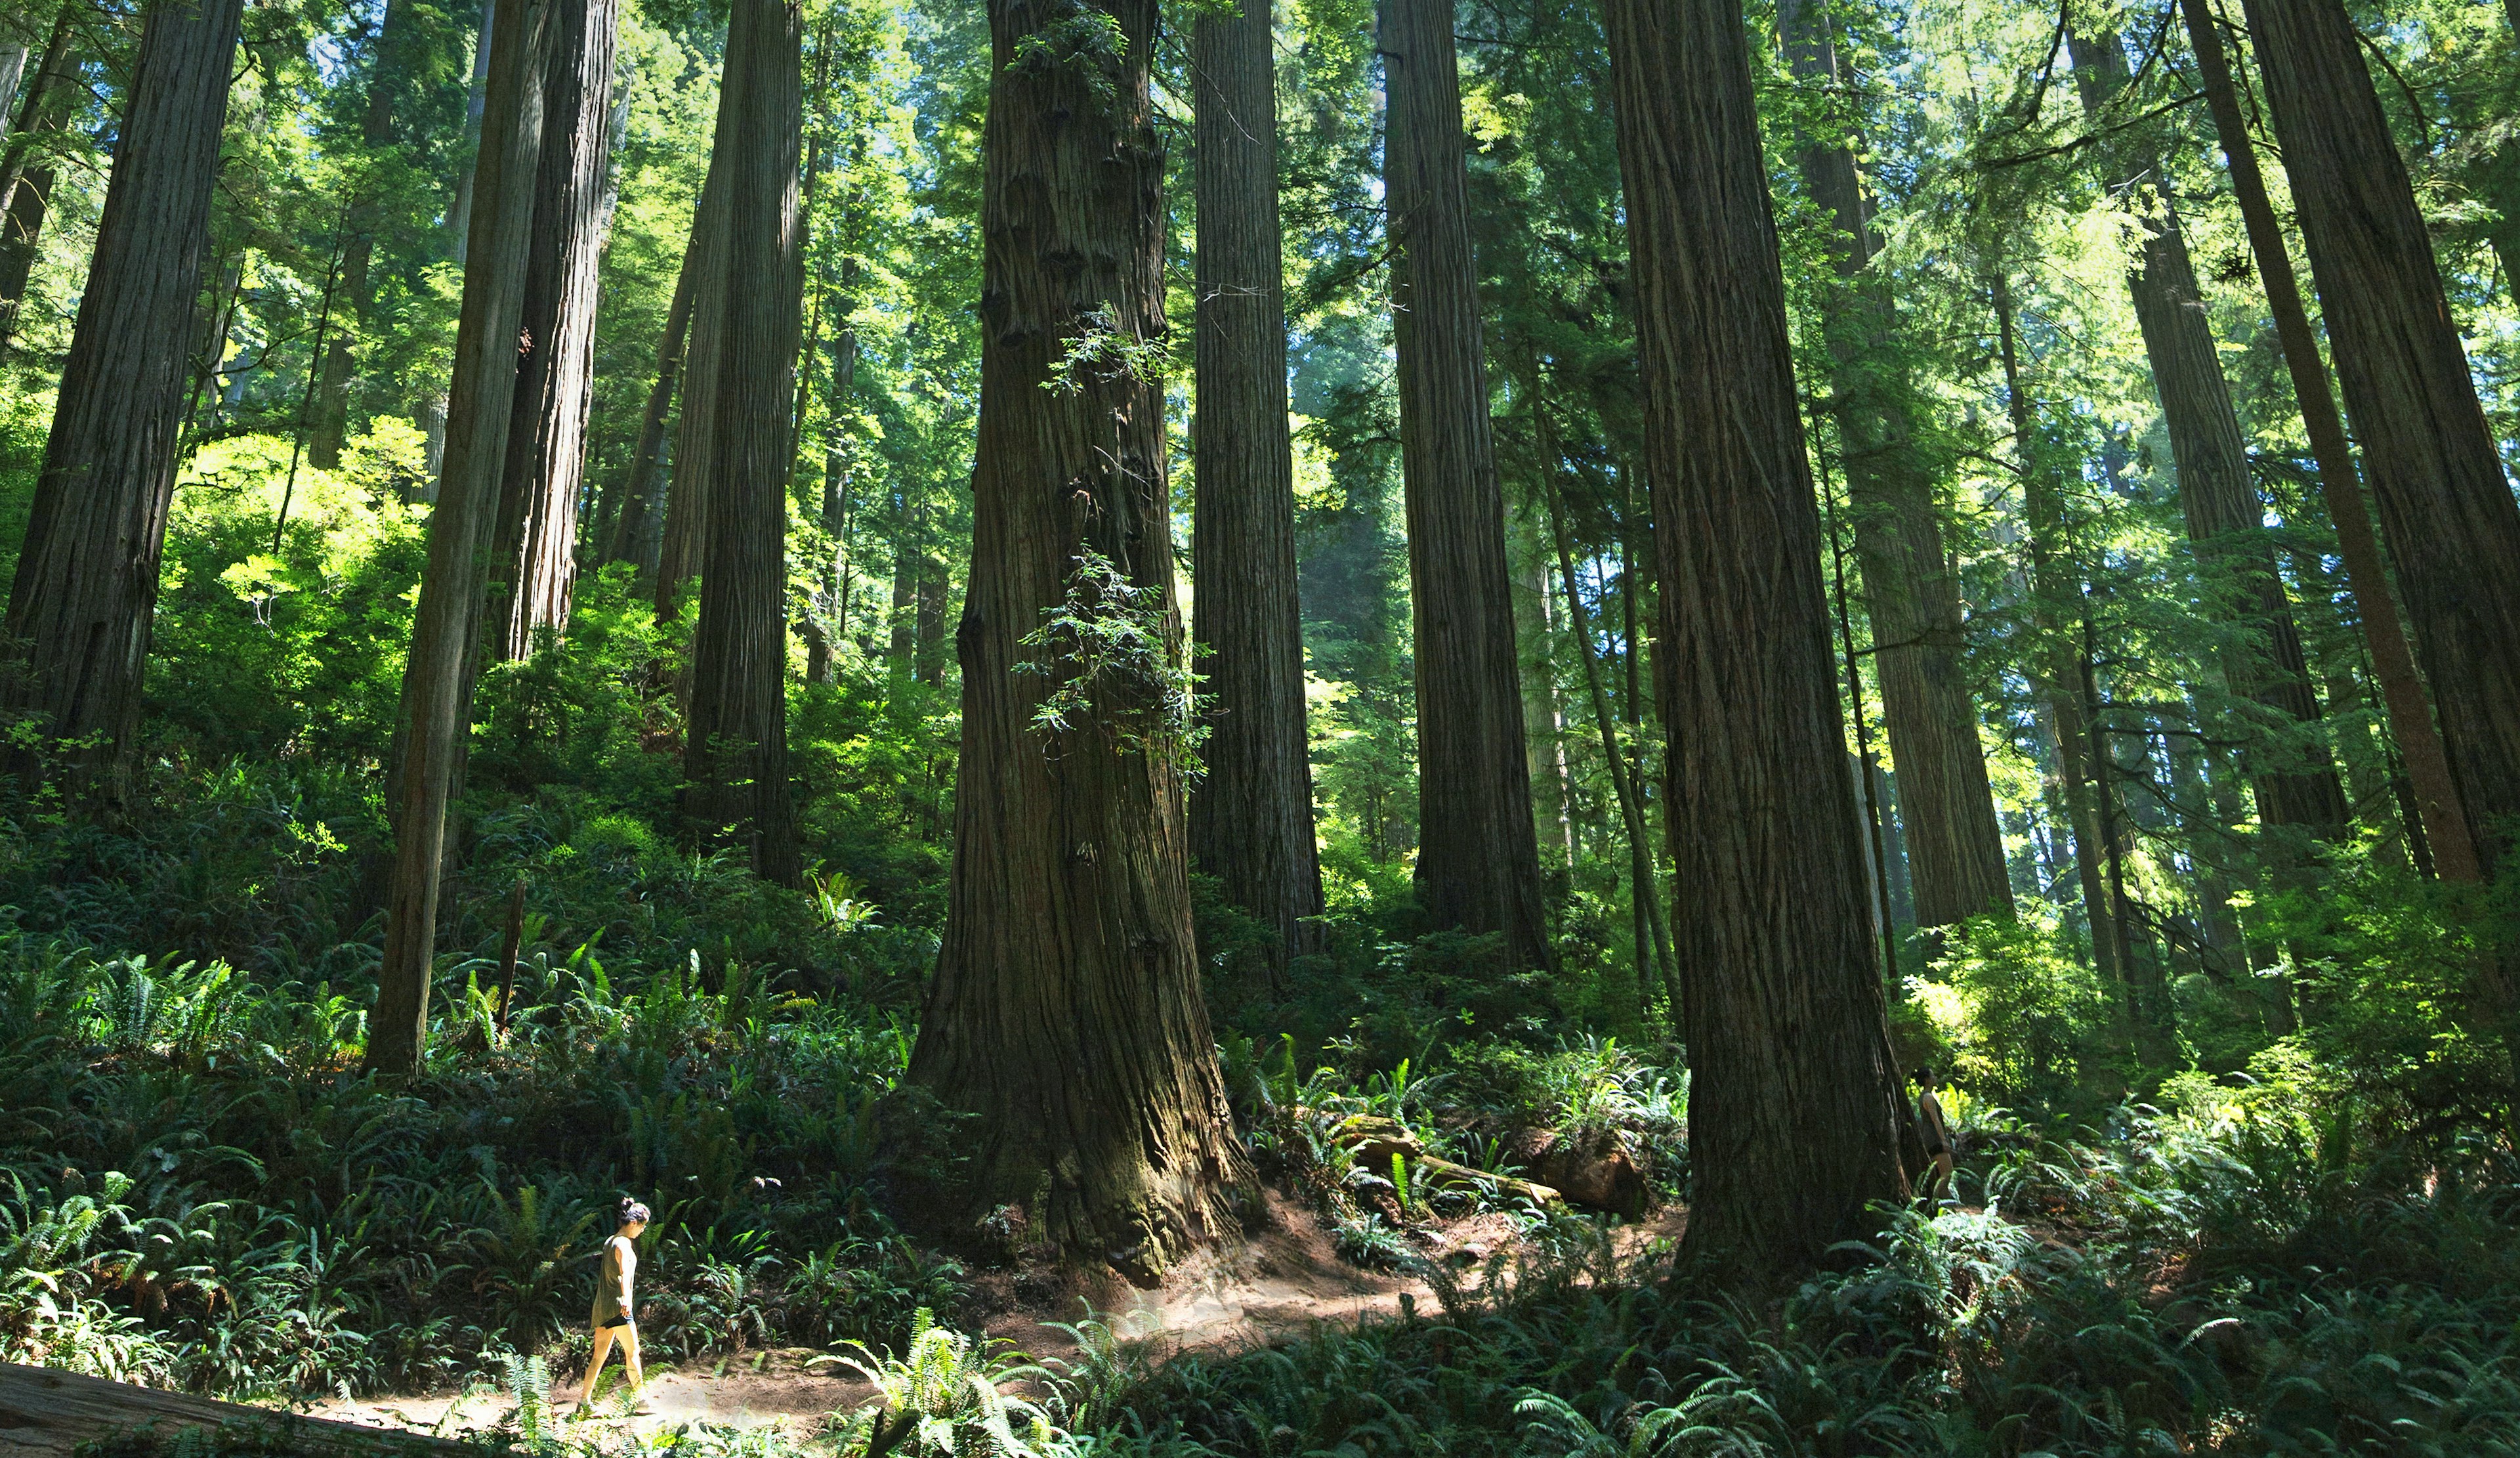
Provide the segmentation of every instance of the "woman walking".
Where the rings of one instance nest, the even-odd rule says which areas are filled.
[[[649,1207],[626,1196],[619,1204],[617,1230],[605,1243],[599,1267],[598,1285],[591,1316],[593,1346],[580,1404],[581,1411],[592,1402],[603,1366],[617,1337],[632,1391],[637,1392],[644,1381],[638,1334],[634,1316],[633,1282],[638,1261],[635,1243],[650,1219]]]

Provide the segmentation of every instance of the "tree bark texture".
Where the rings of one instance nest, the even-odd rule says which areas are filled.
[[[643,576],[655,573],[659,532],[657,480],[663,465],[664,433],[683,365],[695,293],[699,222],[710,211],[717,173],[710,168],[695,208],[693,231],[687,245],[658,349],[655,379],[643,411],[639,434],[606,560],[633,562]]]
[[[66,126],[75,101],[76,63],[71,51],[73,7],[66,4],[39,58],[28,63],[22,98],[5,149],[0,149],[0,346],[13,338],[34,263],[40,255],[41,235],[56,176],[43,140]]]
[[[543,116],[541,76],[550,41],[548,0],[506,0],[505,17],[489,35],[491,54],[448,409],[446,446],[401,698],[395,802],[396,855],[386,912],[386,937],[365,1064],[391,1078],[417,1074],[425,1050],[447,808],[467,729],[465,670],[479,625],[518,368],[518,348]]]
[[[2435,254],[2341,0],[2256,0],[2249,8],[2267,96],[2320,300],[2348,415],[2363,445],[2365,467],[2438,711],[2445,751],[2482,871],[2490,877],[2508,841],[2499,826],[2520,812],[2520,512],[2502,469],[2445,296]]]
[[[1451,0],[1385,0],[1378,15],[1387,110],[1385,161],[1404,485],[1410,554],[1419,761],[1419,848],[1414,876],[1420,907],[1435,927],[1503,934],[1507,956],[1518,968],[1550,965],[1524,738],[1501,492],[1489,407],[1466,202],[1466,171]]]
[[[1780,267],[1752,89],[1750,51],[1738,0],[1611,0],[1606,11],[1622,173],[1629,213],[1663,631],[1657,654],[1670,664],[1663,719],[1670,735],[1671,833],[1680,895],[1673,930],[1693,1084],[1689,1137],[1695,1187],[1684,1250],[1762,1281],[1812,1268],[1835,1242],[1877,1234],[1870,1204],[1906,1198],[1901,1143],[1909,1120],[1888,1040],[1884,996],[1869,930],[1859,820],[1834,696],[1817,509],[1791,370]]]
[[[385,152],[395,143],[394,105],[414,35],[413,0],[388,1],[381,23],[375,52],[370,64],[360,140],[373,153]],[[349,385],[353,368],[354,332],[338,332],[324,354],[307,450],[311,463],[324,470],[338,469],[347,428]],[[340,286],[361,325],[367,321],[373,300],[370,279],[376,233],[382,217],[379,201],[373,195],[356,200],[350,211],[351,235],[343,251]]]
[[[2174,200],[2165,194],[2144,197],[2145,180],[2162,176],[2159,157],[2138,146],[2106,179],[2110,193],[2135,208],[2143,234],[2140,260],[2127,279],[2172,448],[2181,503],[2193,549],[2208,571],[2237,589],[2222,606],[2244,639],[2223,661],[2229,689],[2262,708],[2267,732],[2243,752],[2264,822],[2323,843],[2345,833],[2349,811],[2331,755],[2317,729],[2321,713],[2272,543],[2264,531],[2264,505],[2251,477],[2247,449]],[[2122,44],[2114,31],[2088,36],[2068,32],[2075,75],[2085,111],[2095,126],[2108,120],[2110,105],[2129,82]]]
[[[791,415],[801,322],[801,246],[798,178],[801,127],[801,10],[794,0],[737,0],[728,45],[727,99],[721,106],[720,142],[725,146],[723,279],[714,292],[723,308],[708,476],[710,486],[687,723],[685,814],[709,833],[723,832],[747,847],[755,874],[785,886],[801,884],[802,870],[788,770],[786,706],[788,486],[794,446]]]
[[[0,43],[0,136],[4,136],[15,108],[25,71],[29,49],[22,43]]]
[[[594,337],[618,0],[559,0],[550,13],[551,41],[543,78],[545,129],[537,167],[532,237],[520,321],[520,357],[507,447],[481,651],[495,661],[520,660],[530,654],[535,630],[565,628],[574,577],[577,526],[591,395]]]
[[[139,730],[143,683],[174,476],[218,156],[243,0],[202,0],[152,10],[139,47],[112,176],[0,637],[0,710],[66,744],[62,767],[75,783],[98,784],[109,799],[118,799]],[[40,771],[38,757],[22,750],[15,754],[22,775]]]
[[[1831,388],[1891,752],[1896,760],[1907,826],[1917,924],[1930,929],[1983,913],[2011,914],[2011,889],[1964,661],[1965,637],[1959,593],[1943,541],[1932,465],[1917,444],[1910,415],[1910,384],[1887,348],[1899,323],[1882,279],[1868,272],[1873,249],[1867,202],[1848,139],[1810,137],[1796,159],[1807,192],[1834,224],[1828,250],[1838,283],[1824,294],[1824,327],[1832,361]],[[1784,0],[1778,12],[1789,66],[1805,84],[1836,86],[1842,79],[1826,8],[1820,0]]]
[[[968,1174],[954,1201],[970,1213],[1014,1204],[1064,1258],[1149,1278],[1187,1246],[1231,1235],[1253,1173],[1233,1130],[1206,1013],[1189,907],[1187,838],[1178,723],[1142,673],[1102,672],[1082,685],[1090,700],[1059,732],[1036,726],[1036,710],[1079,666],[1037,636],[1052,613],[1082,606],[1080,557],[1097,555],[1128,583],[1134,600],[1119,611],[1179,654],[1160,385],[1124,360],[1077,358],[1095,341],[1132,345],[1163,339],[1163,166],[1148,89],[1156,0],[990,0],[993,88],[985,135],[982,399],[974,479],[973,562],[960,631],[963,739],[947,928],[908,1076],[972,1118]]]
[[[1192,861],[1220,881],[1226,899],[1277,934],[1276,971],[1318,943],[1323,897],[1314,823],[1295,551],[1277,158],[1277,114],[1270,0],[1240,0],[1238,12],[1202,14],[1194,23],[1192,45],[1195,119],[1196,267],[1193,573],[1196,590],[1193,631],[1208,697],[1204,777],[1190,801]]]
[[[2207,0],[2181,0],[2193,53],[2319,475],[2319,480],[2389,722],[2416,800],[2419,821],[2438,874],[2447,880],[2474,882],[2481,874],[2429,700],[2400,615],[2350,446],[2286,246],[2241,112],[2228,60]]]

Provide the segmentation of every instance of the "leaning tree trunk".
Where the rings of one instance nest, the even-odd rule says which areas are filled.
[[[24,44],[17,42],[0,43],[0,136],[5,136],[25,72],[28,51]]]
[[[2445,750],[2482,870],[2490,878],[2520,809],[2520,515],[2481,406],[2421,216],[2362,59],[2355,29],[2339,0],[2256,0],[2249,6],[2269,103],[2323,311],[2348,414],[2363,445],[2366,471],[2439,712]]]
[[[520,319],[519,357],[480,651],[494,661],[519,661],[531,652],[535,630],[560,631],[566,622],[576,565],[575,546],[589,405],[618,0],[564,0],[550,13],[550,52],[543,78],[545,126],[535,186],[533,234]]]
[[[1823,296],[1823,324],[1833,367],[1831,386],[1890,746],[1895,758],[1919,927],[1939,927],[1986,913],[2009,916],[2013,906],[2002,843],[1963,660],[1964,630],[1958,588],[1943,542],[1931,463],[1917,443],[1910,414],[1911,386],[1890,348],[1898,315],[1882,278],[1867,273],[1874,248],[1864,194],[1849,139],[1808,137],[1797,158],[1807,192],[1834,223],[1827,245],[1836,281]],[[1839,86],[1839,63],[1824,7],[1816,0],[1785,0],[1778,16],[1794,74],[1808,83]]]
[[[1629,216],[1664,633],[1657,655],[1668,661],[1672,845],[1682,889],[1674,933],[1693,1083],[1689,1140],[1695,1181],[1684,1250],[1759,1282],[1811,1269],[1836,1242],[1877,1235],[1875,1204],[1907,1197],[1901,1144],[1908,1120],[1890,1047],[1855,802],[1837,712],[1820,563],[1820,526],[1790,364],[1781,276],[1739,0],[1613,0],[1606,6],[1621,164]]]
[[[728,178],[742,159],[729,153],[727,92],[721,83],[720,110],[707,175],[717,186],[704,183],[683,267],[694,281],[681,373],[682,407],[673,446],[672,468],[664,504],[653,580],[655,600],[660,616],[674,613],[690,577],[701,570],[714,478],[725,318],[729,306],[725,255],[728,222]]]
[[[395,828],[396,844],[376,1015],[372,1020],[366,1065],[398,1079],[418,1073],[425,1050],[447,805],[467,726],[465,669],[478,627],[513,406],[543,111],[540,80],[550,38],[548,0],[507,0],[493,36],[480,147],[474,169],[464,289],[449,394],[446,446],[401,698]]]
[[[171,3],[151,11],[136,59],[112,172],[0,637],[0,707],[55,741],[67,778],[118,801],[139,727],[143,682],[174,475],[217,159],[243,0],[203,0],[198,5]],[[22,776],[43,773],[45,756],[20,741],[10,754]]]
[[[945,1198],[968,1213],[1016,1206],[1032,1231],[1073,1263],[1111,1262],[1145,1280],[1191,1245],[1233,1235],[1253,1172],[1233,1130],[1202,994],[1189,903],[1180,623],[1174,601],[1162,389],[1145,366],[1163,335],[1163,164],[1149,98],[1156,0],[1054,8],[1021,0],[990,0],[993,90],[985,137],[982,403],[974,477],[973,560],[960,632],[963,740],[948,923],[908,1077],[973,1117],[964,1138],[967,1176]],[[1096,624],[1145,633],[1148,652],[1080,676]],[[1060,39],[1115,22],[1107,47]]]
[[[1515,967],[1545,966],[1550,958],[1526,756],[1501,492],[1490,417],[1467,211],[1465,161],[1451,0],[1384,0],[1378,24],[1387,105],[1386,198],[1394,250],[1392,294],[1411,574],[1419,756],[1419,849],[1415,875],[1420,906],[1435,927],[1503,934],[1507,955]]]
[[[755,874],[784,885],[799,885],[802,871],[789,779],[786,722],[788,485],[793,447],[791,415],[801,313],[798,166],[801,126],[801,10],[795,0],[735,0],[719,126],[726,160],[721,278],[712,294],[723,309],[708,496],[698,622],[695,631],[685,760],[685,813],[696,825],[746,846]]]
[[[2246,447],[2174,201],[2165,194],[2137,208],[2144,235],[2140,262],[2126,278],[2163,411],[2186,530],[2202,563],[2237,589],[2224,606],[2241,632],[2242,644],[2225,656],[2225,676],[2232,691],[2258,705],[2272,735],[2256,735],[2243,753],[2266,825],[2313,842],[2333,842],[2345,833],[2349,809],[2330,754],[2318,731],[2321,714],[2251,474]],[[2110,104],[2128,83],[2123,47],[2114,30],[2093,37],[2068,32],[2081,100],[2095,127],[2107,121]],[[2139,147],[2128,151],[2108,181],[2111,194],[2127,198],[2162,173],[2158,155]],[[2278,859],[2296,860],[2308,846],[2275,847]]]
[[[1195,119],[1196,266],[1193,575],[1196,591],[1193,628],[1207,676],[1211,732],[1202,752],[1207,772],[1191,800],[1190,829],[1194,863],[1219,879],[1226,899],[1275,931],[1273,974],[1317,943],[1323,897],[1313,817],[1295,551],[1277,164],[1277,115],[1270,0],[1241,0],[1238,12],[1200,15],[1192,36]]]
[[[2303,420],[2390,726],[2417,805],[2417,817],[2438,874],[2449,881],[2478,881],[2475,842],[2468,832],[2427,694],[2396,604],[2348,441],[2285,243],[2258,164],[2216,21],[2205,0],[2182,0],[2182,11],[2205,92],[2295,391]]]
[[[388,1],[370,67],[360,139],[373,159],[389,153],[395,144],[395,104],[414,40],[413,0]],[[311,464],[326,470],[338,469],[347,429],[348,389],[353,364],[354,331],[337,330],[322,359],[307,451]],[[340,293],[350,301],[354,318],[364,327],[374,302],[370,282],[376,232],[383,215],[374,177],[363,184],[370,192],[353,203],[349,216],[350,236],[342,251],[339,275]]]
[[[632,562],[643,575],[653,573],[658,537],[656,484],[662,461],[665,429],[683,361],[695,291],[699,220],[710,212],[716,173],[712,166],[703,182],[657,353],[656,375],[641,417],[641,428],[605,560]]]
[[[29,64],[20,107],[5,149],[0,149],[0,346],[13,338],[39,247],[56,175],[42,140],[67,125],[75,98],[75,64],[70,52],[75,0],[59,15],[42,55]]]

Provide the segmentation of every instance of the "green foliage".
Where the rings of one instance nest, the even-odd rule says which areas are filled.
[[[1058,735],[1095,731],[1125,752],[1148,753],[1194,779],[1201,771],[1195,751],[1208,732],[1197,715],[1196,676],[1188,661],[1164,585],[1140,584],[1091,545],[1079,546],[1061,600],[1020,643],[1047,658],[1017,665],[1018,672],[1053,680],[1030,722],[1056,748]]]
[[[1979,917],[1945,932],[1945,954],[1931,964],[1931,977],[1909,980],[1909,1005],[1923,1016],[1921,1027],[1912,1017],[1902,1025],[1913,1030],[1903,1053],[1911,1067],[1933,1062],[1992,1098],[2026,1107],[2074,1088],[2093,1049],[2107,1041],[2113,1008],[2098,979],[2064,937],[2057,914],[2042,902],[2023,902],[2013,918]]]

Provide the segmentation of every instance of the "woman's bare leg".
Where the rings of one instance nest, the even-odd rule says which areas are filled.
[[[599,1326],[594,1327],[592,1351],[580,1402],[581,1408],[591,1404],[596,1389],[597,1381],[614,1339],[614,1329]],[[633,1367],[635,1373],[635,1356],[631,1356]],[[635,1345],[628,1350],[635,1352]]]
[[[631,1389],[635,1392],[645,1385],[639,1335],[635,1323],[629,1323],[618,1329],[619,1342],[629,1377]]]

